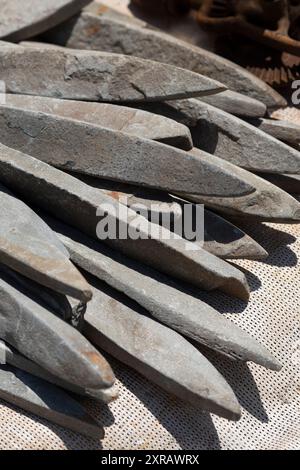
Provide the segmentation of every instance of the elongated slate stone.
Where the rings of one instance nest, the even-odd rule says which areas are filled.
[[[278,186],[280,188],[288,193],[297,195],[300,194],[300,175],[290,175],[270,174],[263,173],[257,175],[265,179],[274,185]]]
[[[77,386],[60,379],[50,373],[39,365],[31,361],[21,354],[15,349],[11,347],[2,341],[0,341],[0,357],[5,361],[4,363],[15,367],[46,381],[79,395],[87,396],[98,400],[105,403],[108,403],[114,400],[119,396],[115,387],[101,390],[86,390]]]
[[[81,13],[53,30],[47,33],[47,40],[59,44],[77,49],[98,50],[136,56],[178,66],[207,76],[221,81],[230,89],[262,101],[270,108],[285,106],[286,102],[281,96],[270,87],[244,69],[229,61],[217,55],[187,43],[150,27],[146,23],[119,13],[115,15],[112,9],[94,2]]]
[[[115,379],[112,371],[108,363],[78,331],[55,315],[36,298],[28,291],[27,286],[30,281],[10,271],[7,267],[0,265],[0,338],[15,348],[31,360],[35,362],[57,377],[82,388],[95,390],[112,387]]]
[[[185,212],[185,206],[186,202],[160,191],[151,190],[106,180],[80,175],[81,180],[103,192],[107,195],[135,210],[152,222],[157,223],[173,231],[174,221],[183,219]],[[204,209],[204,236],[202,247],[207,251],[221,258],[228,259],[245,259],[258,260],[268,258],[268,253],[254,240],[240,229],[220,216],[210,211]]]
[[[194,99],[189,100],[176,100],[168,103],[150,104],[144,107],[149,111],[158,113],[189,126],[191,130],[195,146],[205,151],[251,171],[294,174],[300,172],[300,152],[290,147],[242,120],[208,104]]]
[[[0,397],[7,402],[48,420],[63,427],[92,438],[104,438],[104,430],[92,418],[81,405],[59,388],[42,380],[28,373],[11,366],[0,365]]]
[[[248,96],[240,93],[235,92],[231,90],[227,90],[220,93],[210,96],[205,96],[201,97],[201,101],[205,102],[228,113],[238,116],[242,116],[246,118],[259,118],[263,117],[266,113],[267,109],[266,105],[262,102]]]
[[[157,62],[116,54],[92,51],[80,51],[63,48],[29,47],[0,47],[0,79],[6,83],[7,93],[27,94],[88,101],[126,102],[145,101],[151,101],[191,97],[215,93],[224,90],[224,86],[218,82],[189,71]]]
[[[19,41],[26,38],[34,36],[41,33],[50,28],[55,26],[71,17],[78,12],[89,3],[89,0],[22,0],[22,3],[18,0],[0,0],[1,17],[0,32],[0,38],[4,38],[13,41]]]
[[[245,217],[252,217],[261,221],[280,222],[288,223],[300,220],[300,203],[286,192],[265,180],[245,170],[240,169],[241,172],[246,172],[245,177],[250,182],[256,187],[256,191],[250,195],[238,198],[222,198],[206,197],[191,195],[185,195],[184,198],[190,201],[203,204],[207,207],[222,213],[244,218]]]
[[[115,289],[126,295],[148,311],[154,318],[186,336],[231,358],[246,361],[251,360],[272,369],[278,370],[281,366],[266,349],[242,330],[216,312],[213,308],[180,290],[175,282],[153,270],[127,258],[102,244],[97,242],[77,231],[52,219],[47,221],[57,233],[61,240],[69,251],[72,260],[80,267]]]
[[[86,281],[69,260],[67,254],[62,252],[63,248],[57,247],[60,243],[50,229],[29,207],[7,190],[4,186],[0,185],[1,224],[0,229],[0,261],[15,270],[39,283],[64,294],[72,296],[85,302],[90,300],[92,294]]]
[[[32,111],[0,104],[0,142],[10,147],[28,154],[60,168],[99,177],[163,189],[169,191],[188,192],[224,196],[240,196],[251,192],[255,189],[245,181],[235,177],[234,168],[225,164],[221,159],[215,160],[209,155],[199,153],[195,156],[178,149],[167,146],[163,144],[91,124],[44,113],[40,113]]]
[[[273,119],[247,119],[248,122],[262,131],[281,141],[299,148],[300,140],[300,126],[292,122],[288,121],[279,120]]]
[[[153,382],[192,405],[217,414],[228,419],[237,420],[240,416],[240,407],[232,390],[225,380],[202,354],[185,339],[171,329],[152,320],[134,302],[133,304],[125,297],[96,280],[89,277],[89,281],[93,287],[93,293],[95,300],[90,306],[86,316],[84,333],[92,341],[110,354],[139,372]]]
[[[186,150],[190,150],[193,146],[191,135],[189,129],[185,126],[174,121],[159,115],[121,106],[103,103],[96,103],[68,100],[61,100],[53,98],[23,95],[4,94],[5,104],[14,107],[56,115],[61,117],[74,119],[120,131],[143,138],[154,140]]]
[[[219,288],[230,295],[234,295],[245,300],[249,298],[249,289],[245,276],[237,269],[207,252],[201,249],[194,250],[193,244],[178,237],[174,237],[171,232],[154,224],[149,223],[147,219],[137,214],[106,195],[75,178],[34,158],[0,145],[0,180],[20,193],[34,204],[67,223],[81,230],[94,238],[102,237],[106,243],[132,257],[152,266],[157,269],[208,290]]]

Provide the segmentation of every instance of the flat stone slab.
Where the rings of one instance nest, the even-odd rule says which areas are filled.
[[[213,53],[180,40],[158,30],[135,18],[123,15],[95,1],[80,14],[51,31],[47,31],[46,40],[52,42],[77,49],[92,49],[129,55],[157,61],[190,70],[223,82],[229,89],[259,100],[266,104],[270,108],[284,107],[286,103],[284,99],[269,86],[241,67]]]
[[[175,120],[190,127],[195,147],[251,171],[294,174],[300,173],[300,152],[294,149],[241,119],[212,106],[199,100],[192,99],[190,100],[176,100],[166,103],[140,105],[146,110],[160,114]]]
[[[113,387],[101,390],[101,389],[95,391],[94,394],[92,390],[88,390],[69,383],[53,375],[45,369],[44,369],[39,365],[30,360],[20,353],[15,349],[2,341],[0,341],[0,357],[4,359],[6,364],[26,372],[45,381],[82,396],[84,396],[95,399],[101,402],[108,403],[118,398],[117,388]]]
[[[187,337],[220,353],[235,359],[246,361],[250,360],[275,370],[280,370],[280,365],[268,351],[254,339],[208,305],[181,290],[178,284],[154,270],[134,261],[73,229],[55,220],[46,218],[68,250],[72,259],[75,264],[133,300],[148,311],[154,318]]]
[[[95,390],[112,387],[115,380],[113,373],[108,363],[84,337],[74,328],[56,315],[32,293],[30,286],[32,282],[1,265],[0,270],[0,338],[15,348],[28,358],[57,377],[81,388]]]
[[[19,41],[37,35],[58,24],[70,18],[78,12],[89,3],[89,0],[22,0],[22,3],[18,0],[0,0],[0,6],[1,14],[0,37],[12,41]]]
[[[88,277],[93,289],[94,302],[90,305],[86,315],[84,333],[92,342],[122,362],[133,368],[170,393],[197,407],[232,420],[237,420],[240,416],[240,407],[232,390],[223,377],[203,355],[185,339],[174,331],[148,317],[135,303],[131,303],[128,299],[94,278]]]
[[[239,196],[250,193],[255,189],[245,181],[235,176],[235,168],[222,160],[198,151],[197,156],[163,144],[109,129],[105,127],[58,116],[0,104],[0,139],[1,143],[17,150],[21,151],[62,169],[104,178],[171,191],[224,196]]]
[[[154,223],[157,223],[168,228],[174,229],[174,220],[180,221],[184,216],[187,202],[163,192],[142,188],[135,186],[81,175],[77,175],[80,180],[102,192],[112,198],[136,211]],[[202,240],[201,245],[205,250],[223,259],[245,259],[258,260],[267,258],[268,254],[259,244],[248,235],[240,229],[220,216],[204,208],[204,240]]]
[[[104,430],[86,411],[80,404],[59,388],[47,382],[28,373],[11,366],[0,365],[0,398],[11,404],[61,426],[89,437],[100,439],[104,437]]]
[[[100,234],[106,243],[127,255],[170,275],[208,290],[220,289],[229,294],[245,300],[249,299],[249,287],[243,273],[229,264],[200,248],[195,251],[193,244],[179,237],[174,237],[171,232],[162,227],[152,224],[145,218],[94,188],[73,177],[34,158],[17,151],[2,146],[0,154],[0,180],[5,184],[21,194],[27,199],[39,207],[70,225],[75,227],[97,240]],[[105,236],[107,223],[119,228],[114,236]],[[104,231],[100,228],[104,224]],[[116,235],[123,232],[123,236]]]
[[[87,101],[101,101],[114,103],[123,102],[150,101],[158,101],[170,99],[180,99],[211,94],[226,89],[223,85],[213,80],[193,72],[157,62],[106,52],[75,50],[57,47],[50,47],[41,43],[38,47],[26,47],[20,46],[0,47],[0,80],[5,81],[7,93],[26,94]]]
[[[92,295],[89,286],[77,269],[73,266],[68,257],[68,253],[64,249],[62,245],[48,226],[23,202],[16,197],[0,184],[0,204],[2,209],[1,214],[0,239],[0,262],[5,264],[27,277],[39,283],[63,294],[72,296],[85,302],[89,301]]]
[[[190,150],[193,146],[191,135],[189,129],[185,126],[172,120],[159,115],[127,107],[103,103],[95,103],[79,101],[67,100],[35,96],[6,94],[1,102],[13,107],[51,114],[66,118],[70,118],[119,131],[147,139],[153,140],[186,150]]]

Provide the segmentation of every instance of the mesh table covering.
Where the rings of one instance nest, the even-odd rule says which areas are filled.
[[[222,357],[214,353],[204,351],[232,386],[243,408],[242,418],[238,423],[230,422],[198,410],[167,394],[135,372],[114,360],[111,361],[118,380],[120,398],[108,407],[87,399],[82,399],[91,414],[106,427],[106,437],[102,442],[86,438],[46,421],[0,401],[0,449],[102,449],[118,450],[141,449],[166,450],[187,449],[300,449],[300,282],[298,258],[300,253],[300,225],[253,224],[248,226],[243,223],[243,228],[270,252],[270,256],[265,262],[239,261],[235,263],[245,271],[252,290],[251,299],[248,305],[217,292],[205,294],[205,299],[218,310],[262,342],[281,360],[284,367],[281,372],[273,372],[252,364],[246,365]]]

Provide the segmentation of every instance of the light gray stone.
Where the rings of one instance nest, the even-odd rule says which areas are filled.
[[[202,96],[201,101],[205,102],[228,113],[238,116],[242,116],[246,118],[258,118],[263,117],[266,113],[267,109],[266,105],[262,102],[243,94],[231,90],[227,90],[220,93],[214,95],[203,97]]]
[[[299,150],[300,138],[300,126],[292,122],[288,121],[279,120],[273,119],[265,119],[262,118],[258,119],[248,119],[247,121],[254,126],[258,128],[262,131],[281,141],[294,146]]]

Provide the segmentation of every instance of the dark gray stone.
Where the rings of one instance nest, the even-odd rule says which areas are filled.
[[[9,106],[2,104],[0,108],[0,143],[25,153],[62,169],[104,178],[166,190],[184,193],[202,194],[218,196],[240,196],[250,193],[255,189],[247,181],[235,176],[235,167],[222,160],[199,151],[196,156],[187,152],[160,143],[129,135],[100,126],[52,115]]]
[[[172,330],[148,317],[136,304],[132,303],[117,292],[101,283],[96,278],[87,277],[93,288],[94,301],[90,304],[87,312],[84,333],[92,342],[122,362],[135,369],[150,380],[166,390],[194,406],[217,414],[228,419],[237,420],[240,416],[240,407],[232,390],[223,377],[201,353],[185,339]]]
[[[283,143],[241,119],[212,106],[199,100],[191,99],[187,100],[176,100],[165,103],[141,104],[141,108],[166,116],[190,127],[195,147],[200,148],[204,151],[219,157],[244,168],[253,171],[294,174],[300,172],[300,152]]]
[[[126,236],[113,236],[106,237],[105,242],[118,250],[163,272],[208,290],[221,289],[229,295],[233,295],[245,300],[249,299],[249,287],[243,273],[229,264],[198,247],[195,252],[193,243],[189,242],[154,224],[96,189],[89,186],[77,179],[34,158],[0,145],[0,180],[33,203],[56,217],[95,238],[107,231],[107,224],[117,228]],[[101,232],[101,223],[105,226]]]
[[[245,332],[226,319],[211,307],[203,302],[183,292],[177,284],[155,271],[129,259],[113,250],[85,236],[81,233],[53,219],[46,218],[47,221],[57,233],[59,237],[69,251],[71,258],[75,264],[133,300],[148,311],[154,318],[195,341],[234,359],[245,361],[253,361],[271,369],[279,370],[281,367],[274,357],[260,344]]]
[[[33,295],[27,287],[30,281],[0,265],[0,338],[15,348],[28,358],[48,371],[53,375],[61,379],[84,389],[100,390],[112,387],[115,380],[114,375],[108,363],[78,331],[58,317],[41,303],[39,298]]]
[[[145,22],[118,13],[106,6],[99,5],[99,2],[95,2],[86,8],[82,14],[75,17],[47,33],[46,39],[55,43],[78,49],[98,50],[129,55],[162,62],[194,71],[223,82],[229,89],[259,100],[266,104],[270,108],[278,108],[286,105],[286,101],[269,86],[241,67],[219,56],[208,51],[184,42],[167,34],[148,26]]]
[[[24,203],[7,190],[4,186],[0,185],[0,198],[1,214],[0,237],[0,262],[5,264],[27,277],[41,284],[61,293],[72,296],[85,302],[89,301],[92,294],[86,281],[69,260],[68,255],[59,241],[49,227]]]
[[[63,117],[77,120],[123,132],[147,139],[154,140],[186,150],[190,150],[193,146],[191,135],[189,129],[185,126],[174,121],[159,115],[123,106],[114,105],[105,103],[95,103],[79,101],[67,100],[35,96],[6,94],[3,98],[5,101],[5,105],[24,109],[52,114]]]
[[[265,179],[274,185],[291,194],[299,195],[300,193],[300,175],[269,174],[263,173],[257,175]]]
[[[81,405],[59,388],[45,381],[15,367],[0,365],[0,398],[11,404],[61,426],[89,437],[96,438],[104,438],[104,430],[86,411]]]
[[[13,41],[17,41],[34,36],[45,31],[70,18],[78,12],[91,1],[89,0],[22,0],[22,3],[18,0],[0,0],[0,7],[1,13],[0,38],[7,39]]]
[[[77,100],[115,102],[158,101],[170,99],[178,99],[213,94],[226,88],[220,83],[190,71],[161,63],[123,55],[103,52],[76,50],[66,48],[50,47],[42,43],[39,47],[26,47],[20,46],[0,47],[0,80],[4,81],[8,93],[36,95]]]

